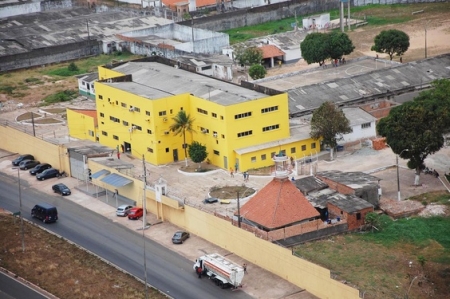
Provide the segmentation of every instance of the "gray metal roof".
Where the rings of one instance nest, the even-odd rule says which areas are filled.
[[[269,97],[265,94],[230,83],[219,80],[195,73],[190,72],[155,62],[128,62],[112,69],[125,74],[131,74],[134,82],[126,82],[104,83],[115,88],[136,94],[148,99],[158,99],[164,97],[186,93],[226,106],[263,98]]]
[[[360,125],[364,123],[373,122],[377,120],[377,119],[367,112],[360,108],[355,108],[351,107],[349,108],[342,108],[342,110],[349,121],[350,122],[350,126],[355,126]]]
[[[117,187],[122,187],[127,185],[133,182],[134,181],[118,174],[113,173],[101,179],[101,181],[106,183],[112,186]]]
[[[76,78],[81,79],[86,82],[93,82],[98,80],[98,72],[92,72],[94,73],[89,73],[78,75],[77,74]]]
[[[335,194],[334,194],[328,198],[328,202],[336,206],[343,211],[347,212],[348,213],[355,213],[367,208],[373,207],[373,205],[363,199],[360,198],[354,195],[346,195],[338,193],[337,193]]]
[[[102,176],[103,175],[110,174],[110,171],[103,169],[99,171],[98,171],[91,175],[92,178],[96,179]]]

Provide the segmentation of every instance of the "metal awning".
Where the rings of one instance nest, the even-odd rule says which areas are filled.
[[[99,171],[98,171],[91,175],[92,178],[96,179],[103,175],[110,174],[110,171],[103,169]]]
[[[118,174],[115,173],[108,175],[100,180],[112,186],[117,187],[122,187],[129,184],[133,182],[132,180]]]

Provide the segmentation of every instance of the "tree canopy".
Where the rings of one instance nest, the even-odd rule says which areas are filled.
[[[323,64],[326,59],[340,59],[343,55],[347,55],[353,52],[354,48],[352,41],[349,38],[347,34],[338,32],[332,32],[328,33],[312,33],[307,35],[305,39],[301,42],[300,46],[302,54],[302,58],[309,64],[314,63],[318,63]]]
[[[265,67],[259,64],[253,64],[249,69],[249,74],[251,78],[255,80],[264,78],[266,74],[267,73]]]
[[[194,163],[199,163],[199,167],[200,167],[200,163],[205,160],[208,154],[206,150],[206,146],[205,146],[200,143],[196,141],[192,141],[194,142],[189,146],[189,155]]]
[[[333,103],[329,102],[324,102],[318,109],[314,111],[311,122],[311,130],[310,134],[311,138],[317,140],[322,138],[322,142],[330,147],[330,159],[333,160],[333,155],[334,149],[337,145],[337,141],[340,135],[348,133],[352,131],[348,120],[342,110],[339,110]]]
[[[444,119],[445,126],[444,130],[447,132],[450,131],[450,80],[446,79],[441,79],[433,82],[432,85],[433,88],[422,92],[414,100],[424,105],[426,109],[431,110],[436,110],[441,115],[446,118]]]
[[[370,49],[379,53],[384,53],[388,54],[391,60],[393,59],[393,55],[400,56],[404,54],[408,49],[410,45],[409,36],[405,32],[394,29],[389,30],[384,30],[376,36],[374,40],[374,44]]]
[[[246,48],[239,47],[235,49],[234,58],[242,65],[250,65],[260,64],[263,57],[262,51],[259,47],[254,47]]]
[[[180,110],[172,119],[174,123],[170,125],[169,129],[176,135],[180,135],[183,136],[183,146],[185,154],[185,158],[187,158],[186,132],[192,132],[194,131],[193,126],[194,119],[189,116],[184,110]]]

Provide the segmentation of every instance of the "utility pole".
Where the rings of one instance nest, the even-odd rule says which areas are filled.
[[[240,206],[239,191],[237,191],[237,200],[238,216],[238,227],[241,228],[241,221],[240,210]]]
[[[143,221],[142,234],[144,245],[144,267],[145,287],[145,299],[148,299],[148,290],[147,277],[146,256],[146,240],[145,235],[144,233],[147,226],[146,213],[146,192],[147,178],[145,160],[145,156],[143,155],[142,154],[143,168],[144,173],[143,178],[143,183],[144,187],[143,192]]]
[[[22,205],[21,188],[20,171],[19,167],[15,167],[12,169],[17,169],[18,183],[18,189],[19,203],[19,207],[20,225],[21,236],[22,248],[22,252],[25,252],[24,232],[23,224],[22,207]],[[16,216],[16,213],[15,214]]]
[[[343,20],[344,10],[344,3],[343,1],[345,0],[341,0],[340,3],[340,24],[341,32],[344,32],[344,24]]]
[[[34,115],[32,111],[31,113],[32,127],[33,131],[33,135],[34,137],[36,136],[35,133],[35,128]]]

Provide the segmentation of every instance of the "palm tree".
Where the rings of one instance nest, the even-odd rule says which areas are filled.
[[[174,123],[170,125],[169,129],[176,135],[183,135],[183,149],[184,147],[186,165],[187,167],[187,156],[186,135],[186,131],[189,132],[194,132],[193,126],[193,122],[196,120],[192,118],[183,110],[180,110],[176,116],[172,118],[174,122]]]

